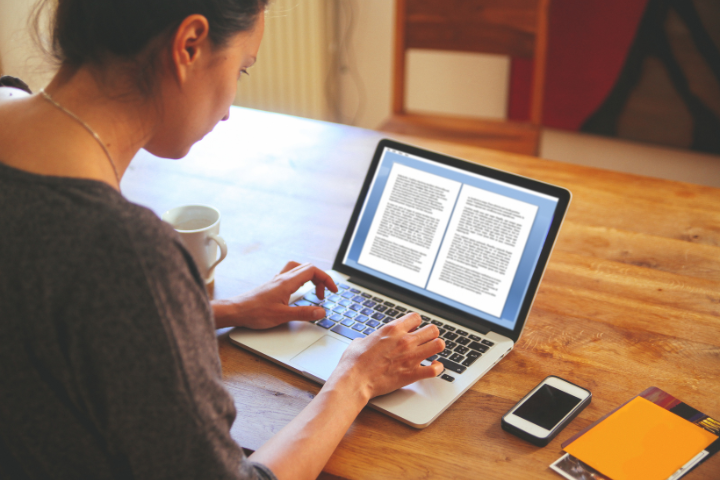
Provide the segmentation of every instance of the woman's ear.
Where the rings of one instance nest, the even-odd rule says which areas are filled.
[[[204,16],[197,14],[186,17],[177,29],[173,39],[172,48],[173,69],[176,76],[176,80],[181,84],[185,82],[192,70],[198,63],[199,58],[210,50],[209,25],[207,20]]]

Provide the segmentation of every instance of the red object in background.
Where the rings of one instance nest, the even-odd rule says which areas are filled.
[[[542,122],[544,126],[569,130],[578,130],[582,124],[603,102],[613,87],[623,66],[648,0],[551,0],[549,20],[549,32],[545,90]],[[510,120],[527,121],[529,117],[529,95],[532,70],[532,60],[514,58],[511,65],[510,92],[508,115]]]

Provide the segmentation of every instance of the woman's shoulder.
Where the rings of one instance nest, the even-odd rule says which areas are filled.
[[[100,262],[105,267],[126,261],[140,261],[150,266],[163,262],[165,268],[187,268],[187,260],[179,240],[172,227],[161,221],[153,211],[143,206],[131,202],[107,184],[93,180],[39,175],[16,169],[0,163],[0,201],[4,206],[4,222],[6,227],[0,239],[0,243],[10,249],[24,250],[29,245],[44,252],[43,256],[58,263],[79,261]]]

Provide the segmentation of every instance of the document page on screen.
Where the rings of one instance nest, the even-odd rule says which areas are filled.
[[[358,259],[358,263],[403,281],[497,317],[501,315],[538,210],[536,205],[531,204],[398,163],[393,163],[387,181]]]

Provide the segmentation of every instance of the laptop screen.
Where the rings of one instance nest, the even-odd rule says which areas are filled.
[[[486,321],[502,329],[515,330],[551,228],[558,212],[559,197],[521,185],[532,180],[511,183],[501,179],[503,172],[487,169],[486,175],[468,167],[472,164],[455,160],[456,164],[440,162],[421,151],[383,140],[365,186],[365,195],[359,201],[342,260],[344,266],[399,287],[411,293]]]

